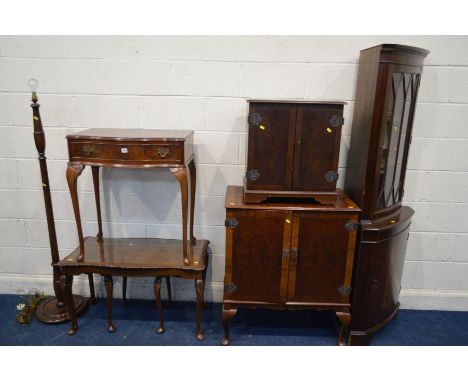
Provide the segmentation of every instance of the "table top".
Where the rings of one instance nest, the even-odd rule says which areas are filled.
[[[79,248],[75,249],[71,254],[60,261],[57,265],[63,267],[90,267],[88,266],[107,268],[136,269],[171,269],[194,270],[203,270],[205,267],[205,254],[209,241],[205,240],[197,240],[196,245],[191,245],[187,240],[187,247],[189,256],[192,260],[188,266],[183,263],[182,246],[182,240],[153,238],[104,238],[101,242],[95,237],[86,237],[84,241],[84,261],[78,263]]]
[[[81,139],[126,141],[151,141],[155,140],[168,141],[184,141],[195,133],[190,130],[171,130],[149,129],[127,129],[105,128],[91,128],[75,133],[67,135],[66,139],[80,140]]]
[[[289,201],[286,203],[244,203],[243,198],[243,192],[244,190],[242,186],[234,186],[230,185],[227,189],[225,204],[225,208],[230,209],[258,209],[273,210],[278,209],[282,210],[299,211],[309,210],[313,211],[344,212],[356,213],[361,211],[357,205],[340,189],[337,189],[337,193],[336,202],[333,204],[321,204],[313,201],[313,199],[305,203],[303,198],[296,198],[297,202]]]

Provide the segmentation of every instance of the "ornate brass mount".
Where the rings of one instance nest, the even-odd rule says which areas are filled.
[[[158,146],[157,153],[161,158],[165,158],[169,155],[170,151],[171,150],[167,147],[159,147]]]
[[[82,150],[84,155],[89,156],[93,154],[94,152],[94,146],[92,145],[85,144],[84,146],[83,144]]]
[[[325,175],[325,178],[327,182],[332,183],[336,181],[337,181],[338,177],[338,173],[332,171],[328,171]]]
[[[337,128],[343,125],[344,123],[344,118],[338,115],[332,115],[329,120],[330,124],[332,127]]]

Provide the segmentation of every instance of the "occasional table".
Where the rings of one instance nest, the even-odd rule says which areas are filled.
[[[116,331],[112,319],[112,308],[113,276],[124,276],[124,301],[125,297],[126,276],[155,276],[154,290],[160,321],[157,333],[163,333],[163,317],[160,293],[162,277],[176,276],[195,280],[195,287],[197,298],[196,323],[196,333],[199,340],[204,338],[201,326],[201,313],[204,297],[204,287],[208,262],[208,240],[196,240],[193,234],[193,228],[196,182],[196,171],[193,147],[193,131],[136,129],[90,129],[67,136],[69,159],[66,175],[71,195],[79,239],[79,248],[58,263],[61,273],[61,284],[67,308],[70,313],[71,323],[70,336],[76,332],[77,322],[73,307],[72,290],[73,276],[83,273],[95,273],[103,275],[108,299],[109,332]],[[182,240],[160,239],[103,238],[99,188],[99,167],[136,168],[168,168],[179,182],[181,190],[182,208]],[[98,222],[98,233],[96,238],[83,236],[78,195],[77,180],[86,165],[91,166],[92,171]],[[187,238],[188,206],[188,171],[190,176],[190,242]]]

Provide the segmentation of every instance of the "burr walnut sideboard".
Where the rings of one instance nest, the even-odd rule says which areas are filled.
[[[344,120],[343,115],[344,102],[321,102],[317,101],[249,100],[247,167],[244,190],[244,201],[248,203],[258,203],[270,197],[311,197],[326,203],[334,203],[336,199],[336,182],[338,178],[338,162],[340,149],[341,129]]]
[[[230,341],[228,324],[240,307],[260,307],[276,309],[310,309],[333,310],[341,322],[339,337],[339,344],[345,344],[345,332],[351,318],[350,309],[350,297],[353,262],[360,209],[338,188],[335,204],[325,205],[311,201],[256,204],[246,204],[243,200],[243,188],[239,186],[228,186],[226,200],[226,256],[222,318],[225,333],[222,344],[227,345]]]
[[[90,129],[67,136],[69,156],[67,175],[77,226],[79,241],[79,247],[70,255],[56,264],[60,268],[62,289],[72,325],[69,334],[74,334],[77,328],[77,322],[72,299],[72,288],[73,276],[83,273],[97,273],[104,276],[108,302],[109,332],[116,331],[112,319],[112,306],[113,276],[124,276],[124,302],[126,281],[127,276],[155,276],[154,290],[160,321],[159,333],[163,333],[163,316],[160,293],[162,277],[176,276],[195,280],[195,287],[197,298],[196,321],[196,333],[199,340],[204,338],[201,326],[201,314],[203,303],[205,278],[208,265],[208,240],[196,240],[193,233],[194,210],[196,183],[196,171],[193,148],[193,131],[134,129]],[[182,240],[155,239],[124,239],[103,237],[99,187],[99,167],[142,168],[169,168],[180,184],[182,204]],[[77,179],[87,164],[92,167],[98,225],[97,238],[83,237],[78,196]],[[188,202],[188,169],[190,174],[190,242],[187,239]],[[170,283],[168,283],[168,291],[170,299]]]

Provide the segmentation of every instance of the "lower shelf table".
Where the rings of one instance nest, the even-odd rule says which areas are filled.
[[[180,254],[183,244],[182,240],[152,238],[103,238],[85,237],[84,242],[84,247],[86,254],[84,261],[79,260],[80,252],[80,246],[56,265],[60,268],[62,276],[61,285],[66,304],[71,320],[71,327],[68,334],[73,335],[77,329],[77,322],[72,295],[73,276],[85,273],[96,273],[104,276],[107,296],[109,332],[115,331],[115,327],[112,322],[112,299],[113,283],[112,276],[130,276],[155,277],[155,297],[161,326],[157,329],[158,334],[163,332],[163,315],[160,294],[161,278],[165,276],[173,276],[195,280],[195,287],[197,299],[196,314],[196,335],[199,340],[204,339],[201,323],[202,311],[204,300],[204,288],[209,258],[208,250],[209,240],[198,240],[193,244],[186,240],[189,261],[187,265]]]

